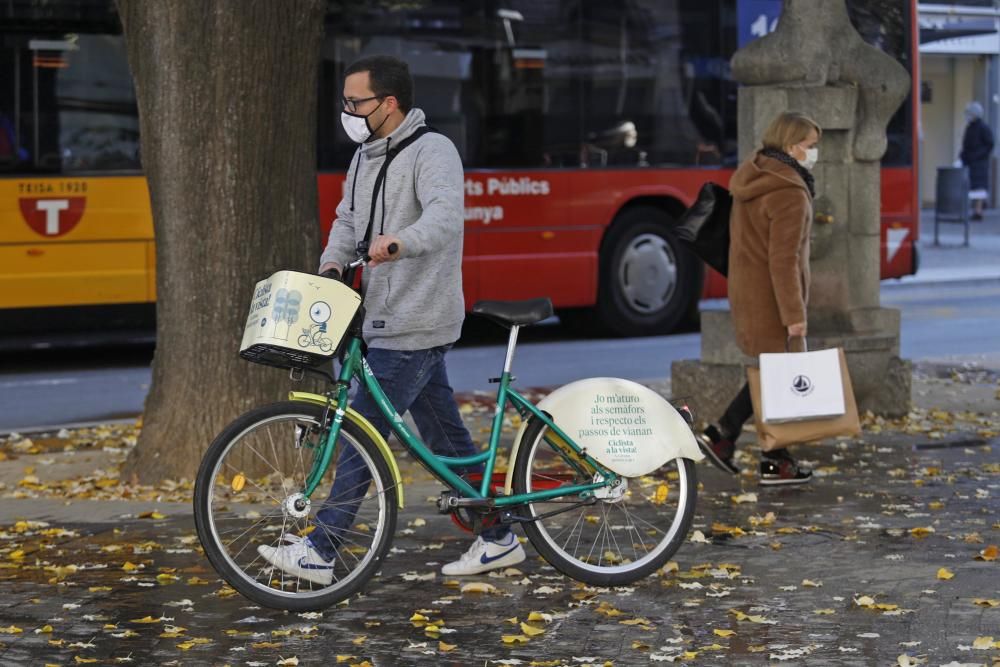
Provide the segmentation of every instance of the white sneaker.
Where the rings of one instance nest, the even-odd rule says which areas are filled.
[[[498,541],[492,541],[484,540],[480,535],[459,560],[446,564],[442,568],[442,575],[472,575],[511,566],[523,562],[526,558],[525,551],[513,533],[508,533],[506,537],[502,538]]]
[[[264,545],[259,545],[257,549],[259,554],[269,562],[283,571],[293,576],[326,586],[332,582],[334,566],[334,561],[325,561],[307,539],[294,535],[284,535],[284,539],[288,544],[276,547]]]

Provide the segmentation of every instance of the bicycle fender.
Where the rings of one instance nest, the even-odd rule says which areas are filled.
[[[401,510],[404,506],[404,500],[403,485],[400,471],[394,455],[387,442],[369,421],[359,413],[349,407],[344,416],[363,430],[375,443],[390,469],[397,492],[397,504]],[[289,400],[316,404],[325,406],[329,403],[326,396],[305,392],[291,391],[289,395]]]
[[[654,391],[640,384],[620,378],[589,378],[568,384],[551,393],[538,403],[537,408],[551,415],[555,423],[596,461],[610,470],[625,477],[639,477],[650,473],[674,458],[686,458],[697,462],[704,458],[689,425],[673,406]],[[510,460],[515,463],[526,425],[522,425],[516,436]],[[513,463],[509,468],[504,493],[511,493]]]
[[[504,495],[512,496],[513,473],[514,471],[519,449],[525,432],[530,421],[530,419],[522,419],[521,424],[513,440],[509,457],[508,469],[506,475],[504,489]]]

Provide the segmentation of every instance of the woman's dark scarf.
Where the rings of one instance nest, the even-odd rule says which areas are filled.
[[[762,155],[775,159],[793,168],[802,178],[805,183],[812,198],[815,198],[815,181],[811,172],[803,167],[798,161],[788,154],[786,152],[772,148],[765,148],[760,151]]]

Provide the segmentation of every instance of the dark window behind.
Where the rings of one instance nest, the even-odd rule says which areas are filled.
[[[407,2],[329,0],[321,69],[318,161],[321,169],[345,169],[355,148],[339,125],[343,68],[358,57],[378,53],[394,54],[409,62],[416,84],[416,104],[427,113],[428,123],[454,140],[467,167],[498,168],[692,166],[734,165],[736,161],[736,87],[728,63],[736,48],[736,0],[411,0]],[[138,118],[119,24],[111,0],[14,0],[0,5],[0,173],[74,173],[139,169]],[[852,21],[863,37],[910,69],[910,3],[905,0],[847,0]],[[889,148],[883,162],[886,166],[910,164],[913,121],[908,101],[889,123]]]
[[[727,64],[735,44],[734,2],[714,0],[503,0],[426,0],[389,11],[375,4],[353,11],[336,2],[330,5],[322,71],[320,115],[320,168],[345,169],[355,148],[339,127],[342,72],[355,58],[378,53],[397,55],[409,63],[415,79],[416,105],[426,112],[430,124],[454,140],[467,167],[510,168],[604,166],[679,166],[733,164],[736,156],[735,93]]]
[[[138,170],[139,144],[137,111],[121,33],[110,2],[48,2],[25,0],[5,5],[2,11],[4,27],[0,52],[0,173],[75,173],[114,170]]]
[[[866,42],[878,48],[901,63],[912,76],[910,16],[910,3],[899,0],[848,0],[848,9],[852,23]],[[888,148],[882,160],[883,166],[907,166],[913,163],[912,147],[913,125],[912,100],[909,94],[900,109],[895,113],[887,127]]]

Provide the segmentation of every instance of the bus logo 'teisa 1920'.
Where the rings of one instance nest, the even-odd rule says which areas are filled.
[[[79,222],[84,212],[86,197],[66,197],[62,198],[19,198],[20,210],[25,221],[31,229],[42,236],[49,237],[61,236],[71,231]]]

